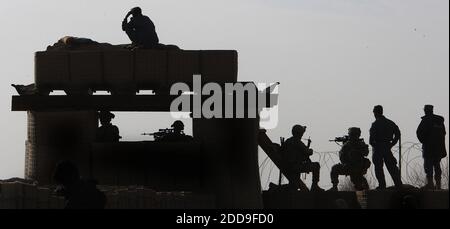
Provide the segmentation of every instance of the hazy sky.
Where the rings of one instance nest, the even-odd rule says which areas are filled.
[[[378,104],[384,105],[386,115],[398,123],[403,133],[403,141],[416,141],[415,131],[422,115],[422,106],[427,103],[435,104],[436,113],[444,115],[448,129],[449,105],[449,1],[445,0],[231,0],[194,0],[184,1],[164,0],[142,1],[106,1],[80,0],[76,1],[46,0],[34,1],[17,0],[0,2],[0,20],[2,24],[0,62],[0,111],[1,119],[0,178],[24,175],[24,148],[26,137],[26,112],[11,112],[11,95],[16,94],[10,83],[28,84],[33,82],[33,54],[67,35],[91,38],[98,41],[116,44],[128,43],[128,39],[121,29],[121,21],[129,9],[137,5],[154,21],[161,43],[178,44],[182,49],[234,49],[239,51],[239,79],[244,81],[267,82],[280,81],[279,127],[269,132],[270,137],[278,142],[279,136],[289,137],[291,125],[298,123],[309,126],[306,136],[311,136],[313,142],[312,147],[319,151],[337,150],[337,146],[326,140],[345,133],[349,126],[361,127],[364,138],[368,139],[368,130],[372,121],[372,106]],[[121,134],[127,140],[140,140],[139,133],[166,127],[172,122],[168,114],[127,114],[118,114],[114,122],[121,127]]]

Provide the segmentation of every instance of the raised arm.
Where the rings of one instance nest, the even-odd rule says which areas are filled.
[[[122,30],[125,31],[128,29],[128,19],[131,14],[131,10],[130,12],[128,12],[122,22]]]

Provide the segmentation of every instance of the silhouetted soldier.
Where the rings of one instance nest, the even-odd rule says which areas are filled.
[[[393,180],[396,187],[399,188],[402,186],[402,180],[401,182],[400,172],[397,166],[397,161],[393,155],[391,148],[397,144],[400,138],[401,133],[397,125],[392,121],[386,118],[383,114],[383,108],[380,104],[374,107],[373,111],[376,121],[372,125],[370,129],[370,144],[373,148],[373,163],[375,167],[375,172],[379,185],[377,189],[386,189],[386,184],[383,167],[384,162]]]
[[[111,121],[115,116],[115,115],[108,111],[102,111],[100,112],[99,113],[99,117],[101,125],[97,130],[96,133],[96,141],[99,142],[118,142],[121,137],[119,134],[119,130],[117,126],[113,125],[112,125]]]
[[[329,191],[338,191],[338,185],[339,181],[338,176],[343,175],[350,176],[352,182],[355,186],[355,190],[361,190],[368,189],[368,184],[366,179],[364,176],[370,166],[370,161],[366,158],[369,153],[369,148],[362,138],[360,140],[361,132],[360,128],[354,127],[348,129],[348,133],[349,139],[343,145],[339,153],[341,163],[334,165],[331,170],[331,179],[333,186]]]
[[[445,143],[446,129],[445,131],[444,118],[441,116],[434,114],[432,105],[425,105],[424,110],[425,114],[422,118],[422,120],[418,127],[416,132],[419,140],[422,144],[424,163],[424,169],[426,174],[427,180],[427,184],[422,188],[431,189],[441,189],[441,175],[442,173],[440,165],[441,159],[447,156]],[[434,186],[433,179],[433,171],[434,173],[434,178],[436,182],[436,187]]]
[[[193,140],[192,136],[191,136],[184,134],[184,125],[182,121],[178,120],[171,125],[171,126],[173,129],[174,130],[161,138],[161,141],[168,141],[172,142],[183,141],[189,141]]]
[[[122,30],[125,31],[128,36],[132,42],[133,45],[139,46],[145,48],[153,48],[158,45],[159,41],[154,25],[150,18],[142,14],[141,8],[135,7],[128,12],[125,18],[122,23]],[[128,18],[131,14],[133,16],[128,23]]]
[[[92,181],[85,181],[80,178],[79,172],[76,166],[72,163],[68,161],[64,161],[57,164],[53,177],[54,181],[58,186],[57,190],[57,194],[64,196],[65,200],[66,200],[65,209],[104,209],[106,202],[106,198],[103,192],[99,191],[96,187],[96,184]]]
[[[292,170],[296,172],[296,176],[300,179],[300,173],[306,173],[312,172],[313,176],[312,180],[311,191],[324,191],[318,185],[320,177],[320,164],[317,162],[311,162],[309,157],[313,154],[313,150],[304,144],[301,140],[306,130],[306,126],[296,125],[292,128],[292,134],[293,136],[286,140],[283,146],[283,153],[288,165]]]

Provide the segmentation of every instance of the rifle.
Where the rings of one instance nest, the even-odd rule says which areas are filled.
[[[155,141],[161,140],[163,138],[167,135],[173,133],[174,131],[174,129],[172,128],[168,128],[164,129],[159,129],[158,132],[148,133],[143,133],[140,135],[147,136],[153,136]]]

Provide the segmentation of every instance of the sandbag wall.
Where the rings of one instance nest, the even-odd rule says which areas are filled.
[[[25,178],[38,181],[41,184],[52,184],[52,175],[56,164],[62,160],[71,160],[79,166],[80,172],[83,177],[89,177],[89,160],[90,144],[95,138],[95,132],[98,124],[96,111],[74,111],[46,112],[28,111],[28,118],[27,135],[25,161]]]
[[[89,90],[105,90],[115,92],[134,92],[138,90],[166,90],[175,82],[191,83],[193,74],[202,74],[202,82],[213,82],[224,83],[237,81],[237,52],[232,50],[214,50],[194,51],[188,50],[176,51],[142,50],[131,51],[127,50],[110,50],[108,51],[48,51],[35,53],[35,83],[40,90],[64,90],[68,92],[81,92]]]
[[[0,209],[60,209],[64,207],[64,198],[54,195],[53,189],[46,187],[39,187],[35,185],[25,184],[17,182],[5,183],[0,183]]]
[[[98,143],[92,144],[91,161],[92,177],[97,180],[98,184],[110,186],[121,186],[142,185],[158,191],[199,191],[203,190],[204,179],[204,154],[201,142],[191,141],[187,142],[128,142],[106,143]]]
[[[99,187],[105,193],[107,200],[105,208],[108,209],[213,209],[216,207],[215,200],[213,195],[199,194],[180,192],[157,192],[151,189],[136,186],[134,187]]]
[[[156,192],[151,189],[147,189],[143,187],[122,187],[100,186],[99,189],[104,192],[107,199],[105,208],[108,209],[210,209],[215,208],[214,196],[209,195],[180,192]],[[35,185],[26,184],[18,182],[0,182],[0,209],[60,209],[64,208],[65,202],[63,197],[56,196],[52,187],[42,187]]]

